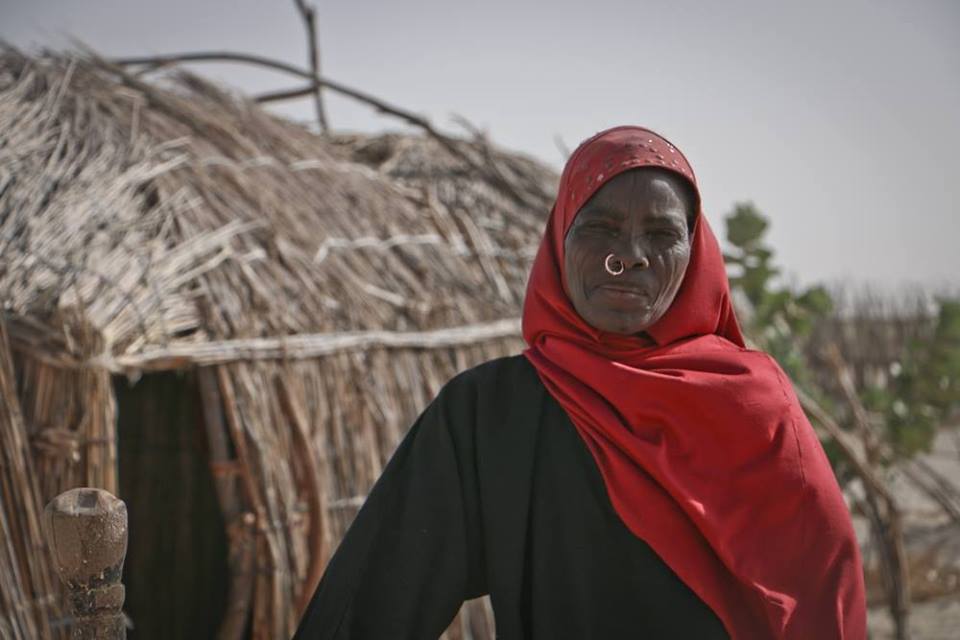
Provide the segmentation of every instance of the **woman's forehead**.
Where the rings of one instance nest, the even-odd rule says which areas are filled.
[[[598,215],[626,216],[635,213],[639,209],[649,212],[659,212],[663,215],[669,214],[671,210],[679,209],[679,214],[688,220],[695,214],[695,200],[690,187],[682,177],[671,172],[656,168],[637,168],[616,175],[600,187],[575,214],[575,219],[584,214],[590,217]]]
[[[666,139],[648,130],[631,126],[610,129],[597,135],[580,145],[564,167],[558,204],[563,212],[562,218],[564,227],[568,226],[579,209],[611,179],[625,172],[641,168],[658,169],[676,174],[688,183],[697,209],[699,200],[694,174],[683,154]]]
[[[685,201],[686,196],[683,192],[684,180],[679,176],[668,171],[652,168],[636,168],[618,174],[604,183],[591,197],[588,201],[608,201],[623,200],[629,198],[654,198],[669,195],[673,195]]]

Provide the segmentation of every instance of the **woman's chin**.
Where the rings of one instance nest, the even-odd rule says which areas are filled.
[[[613,310],[598,317],[590,324],[604,332],[625,335],[634,335],[643,332],[656,321],[658,316],[652,306],[648,305],[637,309],[631,313],[621,309]]]

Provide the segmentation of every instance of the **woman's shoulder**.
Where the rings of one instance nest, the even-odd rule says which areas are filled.
[[[458,451],[469,452],[481,441],[487,446],[494,446],[494,437],[517,411],[523,412],[539,406],[545,390],[532,366],[523,355],[498,358],[478,364],[457,374],[444,385],[433,400],[425,409],[420,422],[420,432],[433,432],[439,428],[448,434]]]
[[[525,395],[543,386],[535,370],[528,359],[521,354],[497,358],[483,362],[457,374],[446,383],[437,398],[447,402],[452,401],[490,402],[507,400],[516,394]]]
[[[527,380],[536,375],[534,368],[527,358],[522,353],[493,359],[478,364],[455,375],[445,386],[454,388],[467,387],[485,387],[501,385],[505,383]]]

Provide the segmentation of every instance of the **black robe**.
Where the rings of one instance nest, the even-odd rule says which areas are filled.
[[[597,465],[565,412],[546,390],[531,364],[522,355],[491,361],[460,374],[448,383],[414,424],[385,469],[330,562],[297,631],[296,640],[368,640],[435,639],[446,629],[464,600],[490,594],[499,640],[640,638],[709,640],[729,637],[713,611],[689,589],[647,545],[627,529],[612,506]]]

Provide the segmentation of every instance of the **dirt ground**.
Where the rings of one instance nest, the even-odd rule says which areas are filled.
[[[893,493],[904,512],[906,529],[905,541],[908,555],[911,559],[911,589],[923,599],[912,603],[908,626],[911,640],[960,640],[960,526],[951,523],[935,505],[906,482],[895,468],[891,475]],[[932,452],[920,455],[928,463],[942,473],[956,485],[960,485],[960,437],[952,433],[943,432],[936,438]],[[892,640],[894,636],[891,617],[883,607],[875,606],[869,610],[868,625],[871,640]],[[854,520],[858,536],[865,532],[865,523]],[[866,549],[865,562],[871,563],[870,552]]]
[[[960,636],[960,594],[949,597],[913,604],[909,620],[910,640],[958,640]],[[892,640],[894,636],[891,618],[885,610],[874,608],[869,611],[868,624],[870,640]]]

